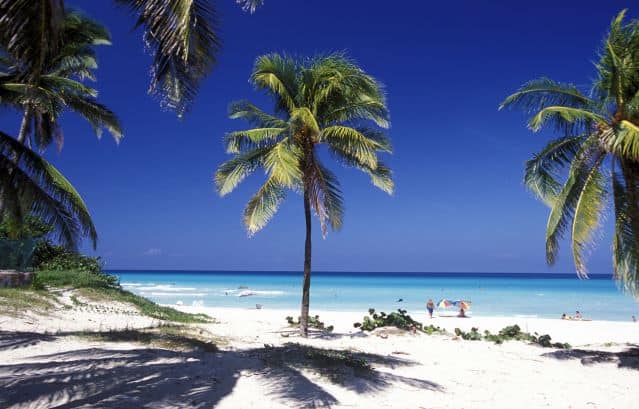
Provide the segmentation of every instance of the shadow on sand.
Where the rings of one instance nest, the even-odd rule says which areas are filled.
[[[213,407],[233,390],[239,378],[245,376],[256,376],[265,393],[273,398],[284,399],[291,407],[329,407],[338,403],[338,399],[307,376],[309,371],[336,385],[360,394],[383,390],[397,384],[435,391],[443,391],[442,387],[430,381],[400,376],[381,369],[415,365],[415,362],[397,357],[324,349],[292,343],[274,347],[266,345],[262,348],[233,351],[194,350],[176,351],[152,347],[123,350],[114,342],[111,349],[110,345],[32,357],[30,362],[10,365],[0,365],[0,407],[55,407],[64,408],[87,407],[116,408],[165,407]],[[46,337],[32,333],[12,333],[0,332],[0,346],[14,348],[19,344],[55,341],[72,333]],[[118,332],[112,332],[108,339],[119,339]],[[125,338],[129,338],[132,333],[129,329]]]
[[[591,365],[603,363],[611,363],[616,364],[620,368],[626,368],[639,370],[639,345],[630,345],[627,349],[617,352],[578,349],[564,350],[559,350],[543,354],[543,356],[562,360],[579,359],[583,365]]]

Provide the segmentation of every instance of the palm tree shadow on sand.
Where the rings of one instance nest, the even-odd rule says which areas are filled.
[[[625,368],[639,370],[639,345],[634,344],[630,344],[629,347],[621,351],[614,352],[610,351],[588,350],[579,349],[559,350],[543,354],[542,356],[562,360],[579,359],[582,365],[590,365],[606,363],[616,364],[620,368]]]
[[[0,387],[4,392],[0,398],[0,407],[55,407],[64,408],[87,407],[122,408],[157,407],[212,407],[233,391],[240,377],[256,377],[270,398],[285,400],[290,407],[329,407],[339,403],[337,398],[305,374],[311,372],[334,384],[359,394],[379,391],[398,385],[440,392],[444,389],[432,381],[401,376],[379,369],[416,365],[415,362],[397,357],[317,348],[293,343],[283,345],[234,351],[209,350],[175,351],[153,347],[122,350],[115,342],[112,349],[110,345],[32,357],[30,362],[0,366]],[[0,333],[0,346],[5,337],[23,340],[27,343],[50,342],[74,333],[69,333],[47,338],[31,333]],[[119,339],[119,332],[111,332],[113,340]]]

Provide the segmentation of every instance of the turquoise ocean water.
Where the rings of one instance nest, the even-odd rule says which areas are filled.
[[[435,302],[442,298],[471,300],[474,316],[519,316],[549,318],[557,318],[563,313],[574,314],[575,310],[580,310],[586,318],[627,321],[634,315],[639,319],[639,305],[632,296],[621,293],[609,276],[593,276],[587,280],[579,280],[573,275],[478,273],[357,273],[315,272],[312,279],[311,292],[311,310],[367,311],[371,306],[379,311],[390,311],[401,307],[411,312],[423,311],[426,300],[431,297]],[[236,272],[174,271],[110,271],[120,278],[121,284],[128,289],[162,304],[177,304],[217,307],[255,308],[256,303],[270,309],[297,309],[300,303],[302,274],[298,272]],[[253,294],[242,298],[241,294]]]

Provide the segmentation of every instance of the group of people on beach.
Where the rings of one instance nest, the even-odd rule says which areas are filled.
[[[432,320],[435,306],[433,300],[429,299],[426,304],[426,307],[429,314],[429,316]],[[462,318],[466,318],[465,310],[462,304],[461,306],[457,317]]]
[[[579,321],[583,320],[582,313],[581,315],[580,311],[576,311],[574,316],[571,316],[564,313],[561,317],[562,320],[574,320]]]

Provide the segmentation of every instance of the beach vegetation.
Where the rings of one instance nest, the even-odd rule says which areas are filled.
[[[614,277],[623,289],[639,296],[639,69],[639,20],[625,21],[625,9],[614,18],[601,47],[595,67],[594,80],[587,90],[572,84],[562,83],[546,78],[536,79],[525,84],[516,92],[505,99],[500,108],[518,108],[531,115],[528,126],[534,133],[546,128],[554,129],[560,136],[550,142],[525,164],[524,184],[550,208],[546,231],[546,261],[550,265],[555,263],[563,237],[569,236],[575,268],[579,277],[587,277],[586,258],[594,247],[609,202],[612,203],[614,234],[612,246]]]
[[[96,332],[86,331],[70,334],[96,341],[113,342],[133,342],[173,350],[198,350],[208,352],[219,352],[218,345],[226,343],[224,339],[213,334],[203,329],[183,325],[167,324],[147,328],[114,330]]]
[[[352,325],[356,328],[358,328],[364,331],[372,331],[378,328],[389,327],[393,327],[409,331],[419,331],[424,332],[431,336],[434,333],[445,333],[445,331],[438,326],[430,325],[423,325],[422,323],[415,320],[403,309],[398,309],[397,312],[392,312],[388,314],[384,312],[376,313],[375,309],[371,308],[368,311],[368,316],[364,317],[362,322],[357,322]]]
[[[0,309],[2,313],[11,316],[20,316],[27,312],[31,312],[43,314],[47,314],[54,310],[58,304],[56,297],[47,291],[21,288],[0,288]]]
[[[334,325],[325,325],[325,323],[320,320],[319,315],[309,317],[308,327],[320,330],[324,332],[331,333],[334,329]],[[300,326],[300,317],[295,321],[292,316],[287,316],[286,319],[287,323],[291,326],[298,327]]]
[[[378,153],[391,153],[391,142],[383,130],[389,127],[389,116],[382,85],[345,55],[340,53],[300,59],[280,54],[269,54],[257,58],[250,79],[252,85],[272,97],[275,105],[273,115],[246,101],[234,102],[230,107],[230,118],[246,120],[252,128],[228,133],[224,141],[227,152],[234,157],[218,167],[214,179],[219,194],[223,196],[231,192],[249,175],[258,169],[266,171],[266,181],[246,204],[243,220],[250,236],[263,229],[277,211],[289,191],[300,193],[303,199],[306,230],[300,326],[303,335],[307,335],[309,317],[312,245],[311,234],[312,225],[311,212],[317,214],[323,238],[329,229],[338,230],[342,227],[344,207],[342,193],[337,176],[320,160],[323,154],[328,153],[342,164],[361,170],[369,176],[373,185],[390,194],[394,188],[391,169],[378,159]]]
[[[510,341],[514,340],[519,341],[523,341],[542,346],[547,348],[549,347],[561,349],[569,349],[572,347],[567,343],[551,342],[551,336],[547,334],[541,335],[535,333],[531,334],[520,330],[522,329],[517,325],[503,327],[497,334],[493,334],[486,329],[483,334],[479,332],[479,328],[473,327],[467,332],[455,327],[454,332],[456,336],[464,340],[477,341],[483,340],[493,342],[496,344],[501,344],[506,341]]]

